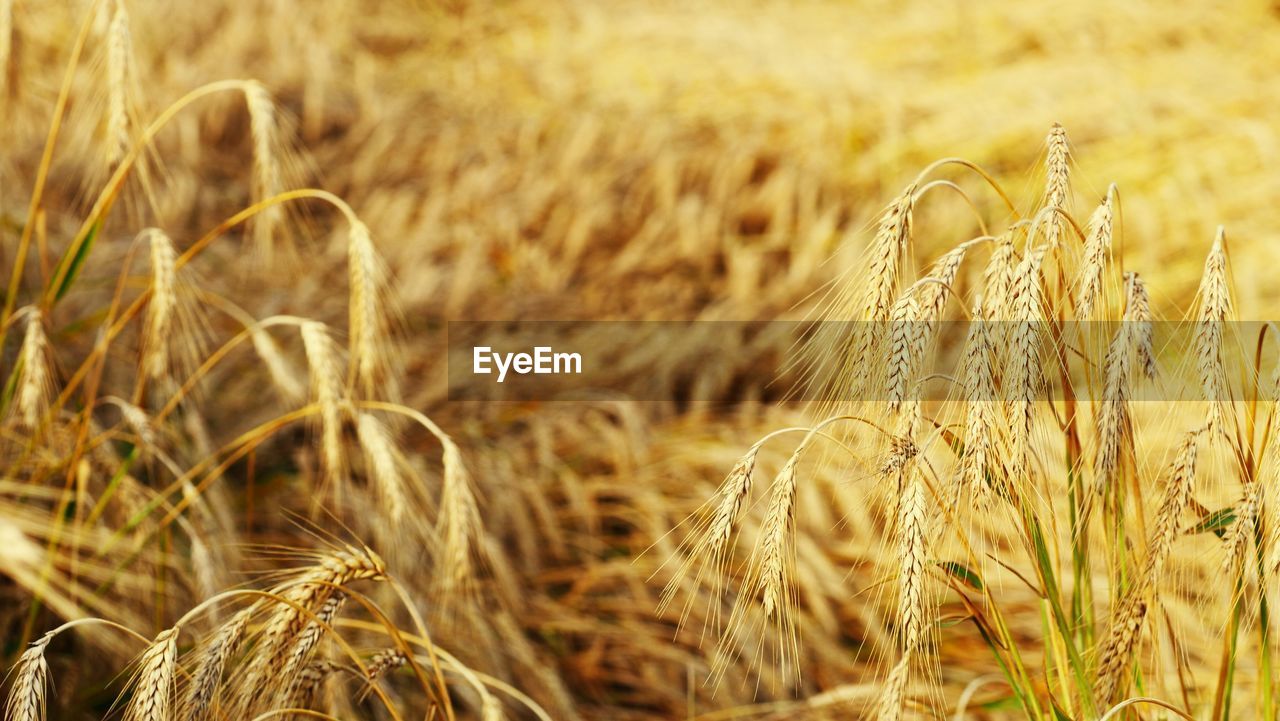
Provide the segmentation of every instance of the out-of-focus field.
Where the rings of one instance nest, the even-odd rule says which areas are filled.
[[[709,498],[739,456],[761,435],[808,419],[804,405],[762,403],[732,378],[760,360],[744,356],[742,369],[710,369],[696,399],[717,403],[453,404],[446,401],[442,322],[460,319],[762,319],[806,316],[821,293],[855,270],[878,213],[929,161],[955,155],[980,163],[1029,204],[1043,192],[1043,136],[1054,121],[1066,126],[1073,148],[1074,206],[1084,215],[1115,182],[1122,198],[1116,258],[1143,273],[1160,316],[1188,313],[1216,226],[1226,225],[1240,317],[1269,318],[1280,308],[1271,270],[1280,265],[1280,8],[1273,4],[909,2],[637,1],[358,2],[315,0],[192,3],[152,0],[129,3],[139,117],[147,118],[198,85],[226,78],[259,79],[289,120],[289,184],[323,188],[343,198],[367,225],[389,269],[404,328],[403,404],[426,413],[457,440],[474,478],[490,561],[474,600],[431,620],[433,639],[473,669],[519,688],[556,720],[840,716],[842,700],[864,705],[886,672],[879,553],[884,541],[857,498],[868,472],[832,466],[800,488],[797,543],[801,633],[795,669],[776,669],[771,642],[731,664],[718,684],[706,682],[715,644],[699,632],[720,606],[695,602],[689,623],[678,629],[684,599],[657,613],[683,520]],[[231,100],[215,100],[179,117],[155,142],[151,211],[136,185],[81,272],[84,286],[108,298],[129,242],[143,225],[162,225],[181,249],[252,200],[249,123]],[[0,117],[0,237],[6,278],[12,266],[66,58],[89,3],[13,2]],[[346,263],[336,214],[311,205],[294,213],[296,265],[262,274],[235,237],[220,241],[195,264],[207,287],[257,317],[293,313],[347,328]],[[262,448],[252,469],[235,464],[225,479],[234,524],[216,542],[229,550],[220,585],[240,584],[277,565],[254,554],[259,545],[309,546],[317,450],[302,431]],[[42,204],[47,247],[31,255],[21,290],[27,295],[73,238],[106,175],[100,165],[104,23],[90,34]],[[200,410],[214,447],[278,412],[259,378],[231,366],[204,387]],[[83,667],[78,646],[50,656],[57,687],[49,717],[87,719],[110,705],[106,685],[136,649],[115,650],[111,668]],[[181,583],[160,589],[131,585],[84,607],[98,616],[118,612],[150,637],[201,597]],[[949,708],[971,680],[998,670],[972,634],[943,629],[934,696]],[[427,598],[436,571],[390,538],[368,538],[383,524],[357,504],[334,514],[384,556],[405,586]],[[75,327],[107,305],[70,296],[51,321],[57,365],[71,371],[96,340]],[[15,659],[32,632],[24,583],[0,564],[0,617],[6,662]],[[975,234],[961,204],[946,200],[917,219],[943,247]],[[1027,596],[1014,633],[1034,640],[1041,631],[1037,599],[1013,582],[1007,593]],[[433,469],[439,448],[409,432],[409,463]],[[786,457],[769,450],[759,461],[772,474]],[[171,572],[190,577],[179,545]],[[936,256],[925,246],[914,251],[920,268]],[[459,717],[479,707],[463,691]],[[7,370],[20,332],[4,348]]]

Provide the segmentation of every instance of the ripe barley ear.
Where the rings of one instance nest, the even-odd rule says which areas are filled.
[[[394,396],[394,393],[378,393],[392,380],[390,355],[389,324],[390,310],[387,306],[387,270],[373,243],[367,227],[360,221],[352,220],[348,236],[348,256],[350,295],[349,310],[350,358],[356,386],[366,398]]]
[[[1099,652],[1096,693],[1099,699],[1109,704],[1125,692],[1125,682],[1133,650],[1138,643],[1150,600],[1161,579],[1163,568],[1179,529],[1179,520],[1191,497],[1195,479],[1199,431],[1193,431],[1185,436],[1178,449],[1167,475],[1162,502],[1149,535],[1146,558],[1138,576],[1124,594],[1114,614],[1104,643]]]
[[[1083,321],[1090,318],[1101,290],[1103,274],[1111,251],[1113,231],[1113,192],[1109,190],[1107,195],[1092,215],[1089,221],[1084,251],[1083,265],[1077,285],[1077,296],[1076,319]]]
[[[798,449],[787,461],[774,481],[772,497],[762,531],[759,585],[762,595],[763,609],[767,617],[772,618],[777,614],[789,613],[789,588],[792,557],[791,535],[795,521],[795,497],[797,489],[797,473],[796,468],[802,449]]]
[[[177,308],[176,251],[169,237],[160,229],[149,229],[143,233],[149,243],[152,278],[152,295],[148,305],[144,322],[143,355],[142,364],[146,374],[153,378],[162,378],[170,368],[169,350]]]
[[[1195,343],[1198,373],[1205,401],[1208,405],[1208,425],[1210,429],[1219,430],[1222,423],[1227,392],[1226,374],[1222,358],[1223,327],[1231,308],[1230,290],[1227,275],[1227,262],[1225,250],[1225,231],[1220,226],[1204,265],[1204,270],[1198,292],[1200,306]]]
[[[347,466],[342,444],[342,385],[337,349],[325,325],[314,320],[302,323],[301,332],[305,352],[310,368],[312,396],[320,409],[321,450],[323,467],[329,480],[339,482],[345,479]]]
[[[50,366],[51,356],[41,311],[32,305],[18,311],[15,315],[24,315],[26,321],[24,337],[18,354],[20,369],[16,384],[16,395],[11,406],[11,412],[23,426],[29,429],[35,429],[48,405],[53,376]]]
[[[51,637],[45,636],[32,643],[30,647],[23,653],[15,669],[12,683],[5,706],[5,719],[12,721],[44,721],[46,717],[46,699],[49,668],[44,651]]]
[[[1047,149],[1046,168],[1045,207],[1063,211],[1067,210],[1070,193],[1070,149],[1065,130],[1060,124],[1054,123],[1046,140]],[[1060,238],[1065,220],[1055,212],[1049,221],[1049,242],[1051,246],[1056,246]]]
[[[140,660],[133,694],[123,716],[125,721],[171,721],[177,670],[177,638],[180,630],[174,626],[159,633]]]
[[[467,590],[474,577],[475,572],[473,556],[478,549],[482,530],[478,505],[474,493],[473,484],[457,445],[450,440],[445,442],[443,456],[444,475],[441,497],[441,515],[438,522],[438,532],[442,545],[442,561],[441,587],[445,593]]]
[[[243,90],[250,120],[250,131],[253,148],[254,171],[253,180],[255,201],[261,201],[278,194],[283,190],[279,153],[279,128],[276,107],[269,93],[261,83],[252,80],[245,82]],[[282,221],[283,211],[278,204],[265,209],[254,218],[252,231],[257,252],[269,263],[273,255],[275,234]]]
[[[128,151],[131,141],[128,107],[131,38],[128,14],[123,0],[116,0],[109,25],[109,38],[107,46],[107,80],[108,96],[106,126],[106,161],[109,168],[114,167]]]

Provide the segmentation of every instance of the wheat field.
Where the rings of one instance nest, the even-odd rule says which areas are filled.
[[[636,719],[1280,719],[1275,613],[1280,567],[1280,332],[1272,271],[1280,262],[1279,7],[1264,1],[1203,8],[1141,2],[1067,4],[606,0],[257,0],[192,4],[167,0],[0,0],[0,465],[0,623],[5,721],[271,719],[621,720]],[[557,342],[609,356],[581,398],[458,399],[455,351],[490,332],[481,320],[540,333],[557,320]]]

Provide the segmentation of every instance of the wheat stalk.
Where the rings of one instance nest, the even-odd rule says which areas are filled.
[[[295,372],[284,357],[280,349],[266,329],[254,324],[249,331],[251,340],[258,356],[263,361],[274,384],[288,400],[297,402],[305,398],[306,392],[298,380]]]

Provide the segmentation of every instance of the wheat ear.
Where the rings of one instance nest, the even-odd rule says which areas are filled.
[[[911,659],[923,642],[925,609],[924,584],[926,506],[924,484],[916,468],[902,468],[900,480],[901,495],[898,501],[897,534],[898,554],[898,597],[897,616],[901,655],[882,689],[877,707],[877,719],[898,719],[902,717],[906,686],[909,679]]]
[[[177,670],[177,640],[180,630],[176,626],[160,632],[140,660],[134,692],[123,716],[125,721],[171,721]]]
[[[1146,560],[1139,576],[1123,596],[1113,616],[1105,642],[1099,654],[1096,693],[1103,702],[1111,702],[1124,691],[1123,682],[1134,649],[1140,636],[1150,597],[1160,580],[1164,566],[1179,529],[1179,520],[1191,497],[1195,478],[1199,431],[1188,433],[1180,444],[1168,474],[1162,502],[1148,540]]]
[[[409,527],[407,523],[411,505],[408,494],[408,485],[400,468],[398,458],[399,454],[389,431],[384,424],[371,414],[361,412],[357,425],[358,440],[364,453],[367,469],[393,528],[401,531]]]
[[[1130,271],[1125,276],[1128,298],[1126,311],[1133,326],[1136,340],[1138,358],[1144,376],[1151,381],[1159,374],[1154,352],[1154,343],[1152,323],[1153,319],[1148,291],[1140,275]]]
[[[1066,211],[1070,193],[1070,176],[1069,172],[1070,150],[1065,130],[1059,123],[1054,123],[1046,140],[1047,149],[1046,172],[1045,207],[1060,211]],[[1050,216],[1048,230],[1049,245],[1054,246],[1058,244],[1065,220],[1056,212]]]
[[[278,604],[258,633],[259,640],[246,668],[239,676],[244,679],[270,679],[271,683],[248,683],[237,689],[232,699],[234,713],[249,718],[269,699],[275,698],[275,694],[289,692],[295,679],[279,674],[296,648],[296,643],[330,599],[338,593],[334,588],[360,580],[380,580],[386,578],[386,568],[381,558],[367,549],[347,548],[323,555],[317,563],[294,579],[272,590],[286,601]]]
[[[147,375],[156,378],[163,377],[170,368],[169,348],[178,301],[177,294],[176,263],[177,253],[170,238],[161,230],[152,228],[142,232],[149,245],[152,276],[152,292],[144,322],[143,357],[142,365]]]
[[[774,480],[772,497],[762,530],[759,582],[765,616],[771,618],[789,613],[789,586],[792,570],[792,532],[795,521],[795,499],[797,488],[797,465],[803,448],[799,448],[787,461]]]
[[[445,592],[465,589],[471,582],[475,572],[472,557],[478,546],[481,533],[481,524],[478,506],[473,490],[471,478],[464,464],[460,450],[452,440],[444,438],[443,464],[444,468],[441,501],[441,516],[438,523],[443,546],[443,573],[439,575]]]
[[[201,650],[196,660],[195,671],[189,684],[183,704],[183,716],[186,721],[201,721],[209,716],[212,702],[221,683],[226,667],[239,648],[249,622],[257,610],[257,605],[252,605],[242,610],[221,626]]]
[[[342,481],[345,477],[347,465],[342,445],[342,384],[336,347],[324,324],[316,321],[306,321],[301,326],[301,334],[306,355],[310,368],[312,395],[320,410],[321,422],[321,446],[323,466],[327,476],[332,481]]]
[[[1220,226],[1205,262],[1199,289],[1200,311],[1197,324],[1196,347],[1197,367],[1204,397],[1208,405],[1208,425],[1210,429],[1219,430],[1223,417],[1223,405],[1226,400],[1226,378],[1222,358],[1223,325],[1230,311],[1231,304],[1227,273],[1225,246],[1225,231]]]
[[[108,167],[114,167],[128,151],[131,141],[128,116],[128,102],[130,62],[130,28],[128,14],[123,0],[116,0],[110,22],[107,50],[107,71],[108,103],[106,125],[106,159]]]
[[[994,341],[992,335],[992,321],[984,320],[982,304],[974,307],[962,365],[962,380],[966,411],[964,450],[957,487],[967,489],[978,506],[983,508],[989,503],[992,489],[990,456],[993,450],[993,438],[996,431],[996,392],[993,363],[994,355]]]
[[[386,386],[391,381],[388,319],[391,314],[386,302],[388,274],[384,262],[378,254],[366,225],[358,220],[352,220],[348,236],[348,256],[350,292],[349,322],[352,371],[361,393],[367,398],[395,396]],[[380,385],[385,392],[378,393]]]
[[[909,291],[894,303],[891,313],[888,346],[886,389],[887,410],[891,413],[897,412],[904,401],[914,375],[914,370],[927,343],[927,336],[921,332],[922,323],[919,304],[914,293]]]
[[[1042,246],[1028,251],[1018,265],[1015,282],[1010,299],[1010,313],[1015,322],[1010,332],[1009,355],[1007,359],[1008,385],[1005,392],[1010,396],[1011,463],[1018,479],[1026,472],[1035,403],[1042,380],[1040,364],[1041,339],[1040,326],[1044,319],[1044,305],[1040,271],[1046,248]]]
[[[1137,276],[1131,273],[1127,278],[1127,303],[1121,326],[1112,339],[1104,364],[1104,389],[1097,422],[1098,448],[1094,466],[1095,492],[1102,493],[1109,484],[1119,464],[1121,449],[1131,433],[1131,424],[1128,412],[1128,402],[1131,392],[1132,365],[1144,343],[1141,322],[1135,319],[1135,313],[1140,311],[1135,296],[1138,287]]]
[[[44,636],[31,644],[19,660],[5,706],[5,718],[9,721],[44,721],[46,717],[46,698],[49,669],[44,651],[52,636]]]
[[[297,402],[305,398],[306,392],[278,346],[267,330],[256,324],[248,330],[256,353],[264,363],[275,386],[286,399]]]
[[[21,423],[31,430],[35,428],[47,406],[52,380],[52,374],[49,366],[50,354],[41,311],[33,306],[29,306],[14,314],[25,316],[26,321],[24,337],[19,353],[20,373],[17,380],[17,391],[13,406],[14,412]]]
[[[252,80],[245,82],[243,90],[250,120],[250,130],[252,138],[254,166],[254,190],[255,200],[262,201],[278,194],[283,190],[280,163],[277,150],[279,130],[275,105],[269,93],[261,83]],[[281,221],[282,208],[278,205],[273,205],[262,210],[254,217],[253,232],[255,245],[259,253],[269,262],[273,253],[275,232]]]
[[[859,323],[848,370],[852,371],[855,387],[866,382],[866,364],[872,358],[880,339],[880,325],[890,318],[891,309],[897,291],[900,266],[909,246],[916,187],[912,183],[881,213],[877,230],[869,249],[865,288],[859,312]]]
[[[886,389],[889,412],[896,412],[911,390],[937,326],[968,247],[963,245],[946,253],[937,261],[926,276],[911,286],[894,304],[890,312],[890,340]]]
[[[1113,193],[1111,189],[1089,219],[1084,252],[1083,264],[1077,287],[1076,319],[1084,321],[1090,318],[1101,289],[1103,274],[1112,247],[1113,225]]]

